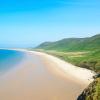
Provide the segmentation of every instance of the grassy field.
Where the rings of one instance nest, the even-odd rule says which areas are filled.
[[[78,66],[90,69],[95,71],[98,72],[100,71],[100,34],[98,34],[96,35],[91,37],[81,38],[66,38],[58,41],[52,42],[45,42],[41,44],[34,49],[39,50],[41,50],[39,51],[45,52],[58,57],[66,61]]]
[[[37,49],[37,51],[39,51],[47,53],[55,56],[60,58],[61,59],[73,64],[74,65],[85,68],[93,70],[97,72],[100,72],[100,50],[93,51],[89,51],[75,52],[61,52],[53,50],[49,50]]]

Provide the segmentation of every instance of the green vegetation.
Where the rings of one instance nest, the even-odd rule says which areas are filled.
[[[86,88],[78,98],[77,100],[100,100],[100,78],[96,78],[88,87],[89,88]]]
[[[64,52],[73,51],[88,51],[95,50],[99,49],[100,51],[100,34],[94,36],[93,37],[85,38],[71,38],[63,39],[59,41],[53,42],[46,42],[41,44],[37,47],[38,49],[53,50]]]
[[[94,51],[90,51],[86,52],[88,51],[82,52],[62,52],[51,50],[50,50],[36,49],[38,50],[36,51],[46,52],[47,53],[55,56],[66,61],[75,65],[81,67],[93,70],[97,72],[99,72],[100,70],[100,50]]]
[[[59,41],[53,42],[46,42],[41,44],[37,47],[35,49],[51,54],[60,58],[71,63],[80,67],[81,67],[93,70],[97,72],[99,72],[100,70],[100,34],[94,36],[93,37],[85,38],[74,38],[64,39]]]
[[[98,73],[100,73],[100,34],[94,36],[93,37],[85,38],[76,38],[64,39],[59,41],[53,42],[46,42],[41,44],[37,47],[34,49],[42,52],[45,52],[52,55],[59,57],[59,58],[71,63],[77,66],[84,68],[90,69]],[[79,96],[78,100],[100,100],[100,77],[98,77],[98,78],[94,80],[94,82],[90,84],[88,88],[84,90],[84,92]]]

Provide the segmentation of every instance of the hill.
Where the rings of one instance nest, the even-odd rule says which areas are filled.
[[[64,60],[77,66],[90,69],[95,71],[100,72],[100,34],[98,34],[96,35],[91,37],[83,38],[67,38],[54,42],[45,42],[41,44],[37,47],[35,49],[40,51],[41,50],[43,52],[45,52],[58,57]]]
[[[41,44],[37,47],[35,48],[40,49],[50,50],[65,51],[82,51],[87,50],[87,51],[100,49],[100,34],[94,36],[93,37],[83,38],[67,38],[54,42],[45,42]]]
[[[59,57],[59,58],[71,63],[77,66],[84,68],[90,69],[100,74],[100,34],[90,37],[84,38],[66,38],[59,41],[53,42],[47,42],[40,44],[37,48],[36,46],[36,50],[37,50],[48,53],[49,54]],[[78,98],[77,100],[99,100],[100,98],[100,77],[96,78],[82,93]]]

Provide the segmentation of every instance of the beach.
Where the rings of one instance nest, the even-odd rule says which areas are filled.
[[[21,51],[25,53],[25,56],[22,61],[13,68],[8,71],[0,76],[0,100],[76,100],[76,99],[81,92],[93,81],[92,76],[95,74],[89,70],[77,67],[73,65],[59,59],[50,55],[44,53],[33,51],[21,50],[17,50],[20,51]]]

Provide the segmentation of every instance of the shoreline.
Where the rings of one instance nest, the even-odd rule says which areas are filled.
[[[65,74],[68,74],[78,79],[80,80],[78,81],[82,81],[85,82],[83,81],[87,82],[87,84],[91,83],[93,81],[93,77],[95,74],[96,73],[91,70],[84,68],[79,67],[72,64],[63,60],[59,59],[59,58],[49,54],[43,52],[33,51],[28,50],[24,49],[5,49],[8,50],[14,50],[24,52],[27,57],[28,52],[29,53],[33,54],[32,55],[36,54],[34,55],[39,55],[40,56],[45,60],[47,60],[57,64],[58,66],[56,67],[58,67],[63,71],[64,71]],[[15,67],[10,70],[16,69],[16,66],[18,66],[22,65],[25,61],[27,59],[22,58],[24,59],[17,65],[15,65]]]
[[[76,78],[84,82],[85,80],[88,84],[91,83],[93,81],[93,77],[91,77],[95,75],[95,72],[92,71],[88,69],[83,68],[73,65],[72,64],[60,59],[59,58],[45,53],[41,52],[32,51],[28,51],[28,52],[32,52],[42,56],[42,58],[43,56],[45,60],[48,59],[48,62],[50,60],[58,65],[57,67],[58,67],[62,70],[67,74],[71,75]]]
[[[79,68],[68,63],[60,59],[44,53],[34,51],[22,50],[15,49],[18,51],[21,51],[25,53],[26,55],[26,56],[20,64],[15,67],[17,68],[13,68],[2,76],[0,79],[0,84],[1,82],[0,89],[1,87],[0,94],[0,99],[5,100],[34,100],[32,99],[39,100],[51,100],[55,99],[60,100],[64,100],[68,99],[71,100],[75,100],[78,96],[88,85],[92,80],[89,81],[88,79],[89,78],[93,76],[91,75],[94,75],[90,70]],[[84,74],[86,74],[82,76],[82,73]],[[87,77],[85,76],[88,75],[88,78]],[[5,96],[6,93],[6,98]],[[81,70],[81,74],[80,72]],[[77,71],[77,75],[76,73]],[[14,95],[11,95],[12,94]]]

